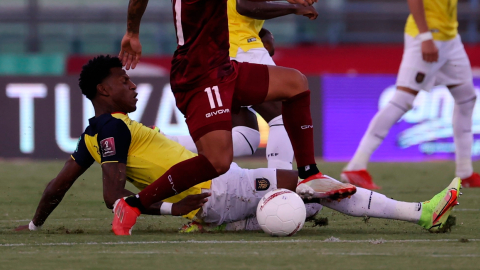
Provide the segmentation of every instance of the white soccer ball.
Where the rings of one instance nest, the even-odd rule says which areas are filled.
[[[306,208],[304,202],[296,193],[286,189],[278,189],[269,192],[261,199],[257,207],[257,220],[264,232],[272,236],[292,236],[302,228],[304,224],[306,216]]]

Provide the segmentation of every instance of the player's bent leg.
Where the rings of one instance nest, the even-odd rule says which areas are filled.
[[[294,152],[284,125],[282,114],[282,103],[277,101],[273,102],[265,102],[261,104],[252,106],[252,108],[262,116],[269,126],[269,134],[266,149],[266,154],[269,168],[285,169],[290,170],[292,169],[292,163]]]
[[[307,77],[299,71],[295,69],[277,66],[268,66],[269,82],[267,95],[264,101],[284,101],[309,89]]]
[[[480,187],[480,178],[477,182],[475,180],[472,164],[471,156],[473,140],[472,123],[472,116],[477,97],[474,88],[472,81],[457,85],[448,86],[448,87],[455,101],[454,111],[452,120],[454,136],[456,159],[456,175],[462,179],[462,184],[466,187]]]
[[[219,175],[223,174],[229,170],[233,157],[232,132],[228,130],[216,130],[208,133],[199,138],[196,142],[196,145],[199,153],[207,158],[210,163],[216,170]]]
[[[380,187],[373,183],[372,179],[366,168],[371,156],[373,153],[383,141],[390,129],[406,112],[412,108],[414,100],[418,92],[409,88],[398,86],[393,97],[387,105],[378,112],[371,121],[353,157],[346,167],[341,175],[341,180],[344,182],[348,182],[360,187],[371,189],[378,189]]]
[[[269,78],[269,86],[266,100],[283,100],[282,107],[282,114],[284,122],[284,126],[291,142],[299,173],[299,178],[306,179],[319,173],[315,160],[314,149],[313,124],[310,112],[310,92],[308,89],[308,82],[305,76],[297,70],[275,66],[268,66]]]

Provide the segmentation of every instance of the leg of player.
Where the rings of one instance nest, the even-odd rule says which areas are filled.
[[[406,112],[412,108],[413,102],[418,92],[409,88],[398,86],[396,91],[390,102],[375,115],[371,121],[353,157],[340,176],[342,181],[351,183],[357,186],[369,189],[379,189],[380,187],[373,183],[372,179],[366,168],[371,156],[373,153],[383,141],[390,129]]]
[[[310,113],[310,90],[308,90],[308,82],[305,76],[297,70],[293,69],[275,66],[268,66],[269,80],[268,92],[265,101],[275,101],[279,100],[283,101],[282,108],[282,112],[285,128],[292,144],[300,178],[305,179],[319,173],[315,160],[313,136],[313,125]]]
[[[254,154],[257,149],[260,142],[260,136],[257,119],[255,114],[245,107],[242,107],[239,113],[232,115],[232,124],[233,126],[232,131],[233,153],[234,157],[250,155]],[[198,153],[195,143],[190,135],[175,136],[173,135],[166,135],[167,138],[177,142],[183,146],[188,150],[195,153]]]
[[[265,102],[261,104],[252,106],[253,109],[260,114],[264,120],[268,123],[270,129],[266,149],[266,154],[269,168],[285,169],[292,170],[293,149],[291,144],[283,122],[282,111],[282,102]]]
[[[449,228],[446,221],[453,207],[458,204],[457,200],[459,195],[461,195],[460,191],[461,180],[457,177],[451,182],[449,186],[429,200],[420,203],[412,202],[404,202],[391,199],[382,194],[372,191],[357,187],[357,191],[351,198],[342,200],[340,202],[321,199],[320,202],[323,206],[333,209],[348,215],[359,217],[370,217],[390,219],[395,219],[415,223],[433,232],[442,231]]]
[[[301,179],[305,179],[300,183],[303,184],[302,195],[320,197],[327,196],[331,198],[340,199],[347,197],[355,193],[355,186],[351,185],[343,185],[335,183],[333,185],[323,177],[316,165],[314,150],[313,126],[310,109],[310,90],[308,90],[308,82],[305,76],[297,70],[283,67],[268,65],[268,91],[264,101],[283,101],[282,106],[282,113],[284,121],[284,125],[287,132],[293,148],[298,170],[298,174]],[[317,190],[325,191],[320,193]]]
[[[470,81],[463,84],[448,86],[449,89],[455,101],[454,111],[452,120],[455,146],[456,170],[456,175],[462,179],[462,185],[465,187],[480,187],[480,175],[473,171],[471,155],[472,151],[473,138],[472,127],[472,117],[474,108],[476,101],[476,95],[472,81]]]

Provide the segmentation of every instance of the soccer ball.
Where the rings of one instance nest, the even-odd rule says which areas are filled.
[[[296,193],[286,189],[278,189],[269,192],[261,199],[257,207],[257,220],[264,232],[272,236],[292,236],[302,228],[304,224],[306,216],[306,208],[304,202]]]

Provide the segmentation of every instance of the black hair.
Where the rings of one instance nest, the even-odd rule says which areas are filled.
[[[97,85],[101,83],[106,78],[110,75],[111,69],[117,67],[122,67],[122,63],[118,57],[113,57],[109,55],[100,55],[93,58],[85,65],[82,68],[79,79],[79,86],[82,92],[88,99],[92,100],[96,95],[97,89]]]

